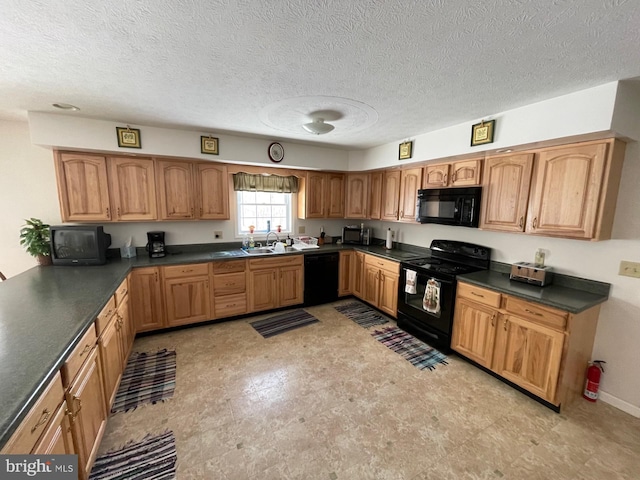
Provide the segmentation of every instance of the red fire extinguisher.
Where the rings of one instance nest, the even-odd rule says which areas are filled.
[[[587,369],[586,380],[583,396],[586,400],[593,402],[597,400],[599,393],[598,393],[601,375],[604,371],[602,364],[607,362],[600,360],[595,360],[590,363]]]

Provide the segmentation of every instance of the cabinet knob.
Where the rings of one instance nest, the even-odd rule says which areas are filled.
[[[522,228],[523,228],[524,224],[524,218],[522,215],[519,220],[519,227]]]
[[[495,327],[495,320],[496,314],[494,313],[491,318],[491,326],[494,327]]]
[[[507,331],[507,317],[505,317],[503,325],[505,331]]]
[[[534,229],[537,228],[537,217],[534,217],[532,225]]]

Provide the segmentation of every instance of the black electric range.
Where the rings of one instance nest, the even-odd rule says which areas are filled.
[[[430,247],[431,256],[402,262],[399,287],[398,310],[398,326],[435,347],[446,351],[450,349],[456,289],[456,276],[490,268],[491,248],[469,243],[447,240],[433,240]]]

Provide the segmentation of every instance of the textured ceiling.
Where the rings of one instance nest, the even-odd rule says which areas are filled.
[[[82,108],[75,115],[143,125],[167,126],[211,132],[237,132],[287,140],[317,142],[348,148],[363,148],[387,143],[607,82],[640,76],[640,3],[636,0],[505,0],[451,1],[237,0],[148,0],[121,2],[53,0],[44,1],[0,0],[0,119],[26,118],[26,111],[53,111],[51,103],[70,103]],[[334,114],[336,130],[324,136],[312,136],[299,127],[317,109]]]

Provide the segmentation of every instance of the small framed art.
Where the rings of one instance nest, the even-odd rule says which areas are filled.
[[[219,139],[215,137],[209,136],[201,136],[201,153],[208,154],[219,155]]]
[[[118,142],[118,147],[131,148],[141,148],[140,130],[131,128],[127,126],[128,127],[116,127]]]
[[[483,121],[479,123],[472,126],[471,146],[475,146],[484,144],[493,143],[494,139],[495,120],[491,120],[487,122]]]
[[[408,159],[412,158],[412,141],[407,141],[409,142],[404,142],[399,145],[399,160]]]

